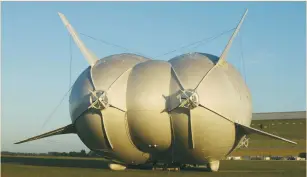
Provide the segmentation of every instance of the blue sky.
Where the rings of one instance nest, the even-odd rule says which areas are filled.
[[[47,118],[69,88],[69,36],[56,12],[64,13],[75,29],[79,32],[123,46],[151,57],[155,57],[167,52],[201,39],[213,36],[235,27],[247,7],[249,12],[238,36],[235,40],[228,56],[228,61],[234,65],[245,77],[252,94],[254,112],[295,111],[306,109],[305,64],[306,35],[305,2],[2,2],[2,11],[2,114],[1,141],[3,150],[31,152],[65,151],[80,150],[85,147],[76,135],[69,135],[54,137],[19,145],[12,145],[16,141],[42,133],[71,123],[68,108],[68,96],[52,118],[43,126]],[[184,49],[155,59],[166,60],[183,53],[195,51],[209,53],[219,56],[224,48],[232,32],[230,32],[207,44],[194,48]],[[81,35],[86,45],[100,58],[113,54],[127,52],[125,50],[106,45]],[[74,82],[78,76],[88,65],[88,64],[74,44],[72,50],[73,61],[72,66],[72,81]]]

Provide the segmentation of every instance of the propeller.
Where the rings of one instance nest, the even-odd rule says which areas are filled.
[[[174,110],[178,108],[185,108],[189,109],[188,118],[189,116],[188,131],[189,143],[189,147],[193,149],[194,147],[193,135],[192,128],[192,118],[195,113],[194,110],[199,106],[217,114],[216,112],[208,108],[200,103],[198,93],[197,95],[197,90],[200,85],[203,81],[206,76],[215,68],[221,66],[226,63],[226,57],[231,46],[232,42],[236,36],[243,22],[248,11],[249,10],[246,10],[239,23],[236,28],[227,44],[218,61],[215,66],[212,67],[201,79],[195,88],[191,89],[185,89],[183,85],[174,68],[171,65],[171,70],[172,70],[179,85],[179,94],[175,97],[179,100],[179,104],[175,107],[168,110],[168,112],[172,112]],[[228,120],[232,122],[229,118],[225,118]],[[224,119],[225,117],[221,115]]]

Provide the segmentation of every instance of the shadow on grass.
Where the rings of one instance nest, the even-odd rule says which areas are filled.
[[[1,163],[15,164],[26,165],[39,166],[60,167],[65,167],[86,168],[103,169],[107,169],[109,170],[108,164],[109,162],[104,160],[90,159],[85,159],[79,158],[81,159],[59,158],[60,159],[53,158],[49,158],[29,157],[25,157],[11,156],[13,157],[2,156],[1,159]],[[152,170],[152,166],[151,164],[147,164],[145,165],[127,165],[128,169],[146,170]],[[180,170],[183,171],[191,171],[208,172],[210,171],[206,168],[192,167],[188,167]],[[156,170],[159,171],[161,170]]]
[[[86,168],[90,168],[105,169],[109,169],[108,167],[108,163],[107,161],[91,159],[68,159],[62,158],[64,159],[45,158],[25,157],[3,157],[2,155],[1,159],[1,163],[20,164],[25,165],[44,166],[63,167],[67,167]]]

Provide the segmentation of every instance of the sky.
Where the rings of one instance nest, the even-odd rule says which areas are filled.
[[[88,64],[74,44],[70,45],[70,38],[57,13],[62,11],[78,32],[122,46],[129,50],[105,44],[82,35],[80,37],[88,47],[100,58],[119,53],[132,52],[137,52],[159,60],[168,60],[178,55],[190,52],[203,52],[219,56],[231,36],[231,32],[226,33],[215,40],[197,47],[184,48],[168,54],[164,54],[199,40],[214,36],[231,29],[237,25],[246,8],[250,9],[237,37],[234,41],[227,60],[237,68],[244,77],[252,95],[253,112],[270,112],[299,111],[306,110],[306,75],[305,70],[306,62],[306,7],[305,2],[2,2],[2,34],[1,79],[2,83],[1,102],[1,140],[2,150],[20,152],[79,151],[83,149],[88,150],[76,135],[57,136],[18,145],[12,143],[70,124],[71,120],[69,115],[68,96],[49,120],[48,117],[58,104],[70,86],[70,74],[72,84]],[[72,64],[70,73],[70,56],[72,56]]]

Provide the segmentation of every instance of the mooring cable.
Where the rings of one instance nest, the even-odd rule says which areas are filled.
[[[206,42],[211,41],[209,40],[213,40],[229,32],[234,30],[236,28],[231,28],[233,29],[227,30],[225,31],[216,35],[208,37],[202,39],[191,43],[183,46],[179,48],[169,51],[163,54],[159,55],[153,58],[156,58],[161,57],[167,55],[171,53],[173,53],[177,51],[181,50],[185,48],[187,48],[194,45],[198,44],[200,44],[195,47],[198,47],[202,45]]]

